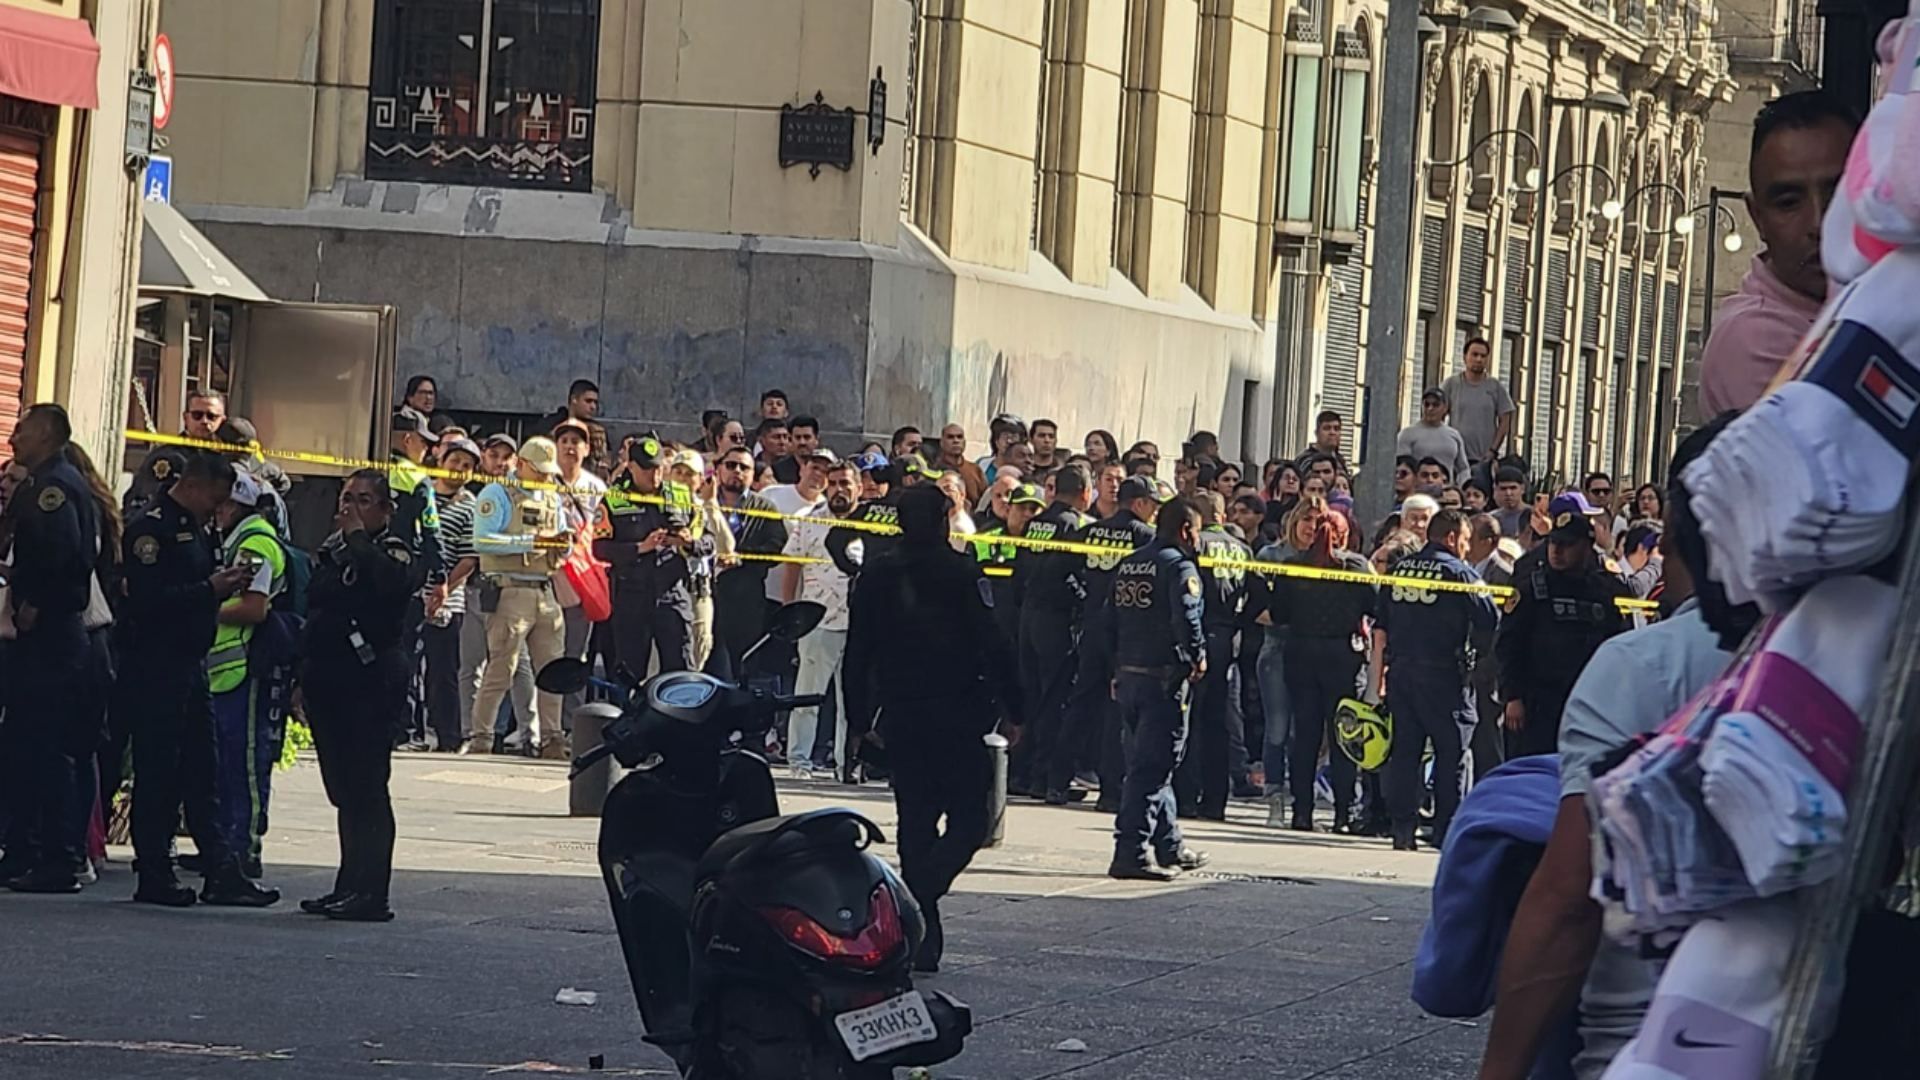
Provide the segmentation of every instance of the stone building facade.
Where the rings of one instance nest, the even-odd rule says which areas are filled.
[[[1317,407],[1360,410],[1383,0],[830,0],[167,0],[167,30],[202,45],[182,54],[175,201],[267,291],[282,298],[394,303],[401,310],[400,372],[436,375],[451,408],[507,416],[550,411],[577,376],[598,381],[609,420],[683,433],[702,407],[750,412],[761,389],[777,385],[837,433],[962,421],[978,437],[997,412],[1052,415],[1073,438],[1093,426],[1172,447],[1193,428],[1216,428],[1228,450],[1254,459],[1299,449]],[[1672,386],[1659,381],[1682,303],[1691,241],[1662,226],[1679,196],[1632,192],[1656,182],[1697,190],[1701,119],[1729,86],[1708,9],[1651,10],[1636,0],[1569,0],[1507,5],[1512,34],[1466,29],[1466,10],[1441,1],[1425,45],[1427,158],[1420,184],[1418,339],[1407,382],[1427,381],[1455,362],[1455,331],[1472,325],[1501,341],[1500,366],[1528,379],[1528,405],[1587,462],[1648,459]],[[780,160],[785,110],[852,109],[853,153],[818,170]],[[1559,107],[1545,138],[1542,100],[1605,90],[1626,97],[1625,113]],[[1635,427],[1589,431],[1585,417],[1622,392],[1644,415]],[[1545,201],[1518,190],[1543,146],[1556,171],[1578,164]],[[1596,221],[1600,174],[1626,207],[1619,223]],[[1523,271],[1536,226],[1549,230],[1543,280]],[[1532,361],[1532,341],[1558,345],[1548,366]]]

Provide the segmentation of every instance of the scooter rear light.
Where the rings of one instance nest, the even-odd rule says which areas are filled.
[[[902,920],[891,890],[883,883],[876,887],[870,898],[870,916],[867,924],[851,937],[837,934],[798,909],[782,906],[766,906],[758,909],[759,913],[787,943],[823,960],[863,970],[877,969],[904,946],[905,938]]]

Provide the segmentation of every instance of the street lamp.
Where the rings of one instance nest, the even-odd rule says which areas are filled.
[[[1356,494],[1368,514],[1381,510],[1391,501],[1391,467],[1400,412],[1399,392],[1406,351],[1404,336],[1407,320],[1409,262],[1416,207],[1414,196],[1414,146],[1424,64],[1422,38],[1437,34],[1443,26],[1453,25],[1470,32],[1512,35],[1519,27],[1512,15],[1484,4],[1460,16],[1424,15],[1412,0],[1386,4],[1378,188],[1379,210],[1374,233],[1375,250],[1370,297],[1370,331],[1366,363],[1367,406],[1363,428],[1364,465]]]
[[[1719,244],[1714,243],[1714,235],[1718,230],[1720,215],[1725,213],[1730,227],[1724,241],[1725,249],[1731,253],[1740,251],[1743,239],[1737,229],[1737,220],[1721,204],[1724,200],[1745,198],[1742,191],[1710,187],[1708,200],[1705,206],[1711,207],[1709,222],[1709,239],[1706,255],[1706,296],[1702,308],[1701,343],[1709,339],[1713,324],[1715,279]]]

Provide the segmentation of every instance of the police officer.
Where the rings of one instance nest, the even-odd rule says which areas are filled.
[[[1198,555],[1215,563],[1200,570],[1205,589],[1203,623],[1206,630],[1208,670],[1204,679],[1194,688],[1192,718],[1197,751],[1183,759],[1175,785],[1182,814],[1214,821],[1225,821],[1227,803],[1233,783],[1244,776],[1247,765],[1242,719],[1232,699],[1230,675],[1235,667],[1237,637],[1248,619],[1249,582],[1247,570],[1239,565],[1254,558],[1249,546],[1226,530],[1223,522],[1224,500],[1217,492],[1201,491],[1191,498],[1204,514]]]
[[[79,768],[91,769],[91,756],[101,734],[78,706],[101,676],[84,622],[101,532],[97,509],[84,477],[65,457],[71,426],[63,409],[49,403],[29,408],[10,437],[15,463],[30,471],[7,510],[12,526],[11,600],[17,637],[10,645],[5,724],[0,726],[0,761],[6,765],[6,802],[10,811],[2,884],[18,892],[75,893],[82,887],[77,874],[85,858],[86,815],[77,813]]]
[[[564,616],[553,588],[552,578],[571,540],[564,526],[556,445],[547,437],[528,438],[516,459],[516,480],[490,484],[481,494],[474,510],[474,546],[482,578],[481,605],[487,616],[487,662],[469,720],[464,754],[490,754],[495,720],[524,645],[536,670],[565,655]],[[541,691],[529,735],[537,732],[541,756],[562,760],[568,755],[561,734],[561,695]]]
[[[1551,499],[1546,514],[1552,523],[1545,544],[1522,556],[1513,569],[1516,603],[1501,623],[1495,642],[1510,757],[1556,752],[1562,711],[1575,681],[1601,643],[1627,626],[1616,600],[1631,595],[1630,587],[1600,561],[1595,545],[1596,512],[1579,493],[1568,492]]]
[[[1024,717],[1010,646],[994,617],[994,594],[976,563],[949,546],[948,498],[935,487],[921,486],[902,493],[898,503],[901,541],[885,554],[865,564],[850,596],[847,645],[842,667],[851,745],[876,737],[888,752],[899,819],[898,840],[902,876],[921,907],[928,928],[914,968],[936,972],[945,942],[938,904],[988,836],[992,757],[982,740],[1003,714],[1016,733]],[[942,627],[942,648],[936,655],[922,646],[928,626]]]
[[[695,509],[692,490],[662,481],[667,453],[657,436],[649,434],[628,443],[625,467],[605,494],[594,546],[596,557],[612,565],[614,578],[613,653],[616,661],[638,676],[647,672],[650,656],[657,651],[660,672],[695,668],[692,629],[694,614],[690,562],[713,555],[713,537],[693,535]]]
[[[1051,754],[1055,743],[1065,739],[1066,716],[1063,711],[1072,689],[1074,625],[1085,594],[1080,572],[1082,556],[1039,546],[1027,548],[1015,563],[1015,589],[1019,597],[1017,646],[1018,674],[1032,725],[1031,736],[1013,749],[1010,761],[1009,793],[1049,795],[1056,805],[1069,801],[1065,783],[1050,791]],[[1084,465],[1070,464],[1054,475],[1055,499],[1028,522],[1025,537],[1040,542],[1062,541],[1092,523],[1084,514],[1094,499],[1090,476]]]
[[[1374,634],[1371,701],[1381,701],[1383,664],[1385,698],[1393,714],[1393,741],[1387,765],[1387,794],[1395,850],[1415,850],[1415,818],[1423,792],[1421,769],[1424,744],[1433,744],[1434,847],[1442,845],[1461,794],[1459,777],[1463,745],[1470,739],[1475,717],[1470,682],[1473,660],[1471,644],[1473,632],[1494,626],[1496,609],[1484,592],[1424,588],[1406,582],[1385,587],[1381,620]],[[1470,544],[1470,532],[1462,512],[1442,509],[1428,524],[1426,547],[1396,564],[1394,577],[1476,585],[1480,578],[1461,558]]]
[[[1171,782],[1186,747],[1188,688],[1204,679],[1208,668],[1203,620],[1204,586],[1196,561],[1203,515],[1193,502],[1180,497],[1158,508],[1158,524],[1152,542],[1118,561],[1112,572],[1110,619],[1105,619],[1115,674],[1111,689],[1118,701],[1126,748],[1126,767],[1115,828],[1115,852],[1108,876],[1120,879],[1166,881],[1205,863],[1207,857],[1185,846],[1177,821],[1177,809]]]
[[[383,922],[393,919],[389,897],[395,825],[389,790],[393,732],[406,723],[406,692],[411,658],[404,650],[410,606],[424,584],[425,570],[409,542],[391,529],[397,507],[386,475],[368,468],[350,476],[341,494],[334,531],[321,546],[310,591],[304,693],[325,791],[337,811],[341,860],[332,891],[321,897],[300,902],[302,911],[344,921]]]
[[[131,718],[134,769],[138,790],[133,802],[132,833],[138,879],[135,901],[178,907],[192,906],[196,894],[177,880],[170,848],[183,803],[206,881],[198,899],[211,904],[264,907],[278,901],[279,893],[247,881],[222,829],[216,777],[217,756],[207,666],[219,605],[254,577],[254,570],[241,566],[218,570],[208,522],[233,489],[234,472],[225,455],[191,450],[177,482],[127,525],[123,542],[125,600],[122,610],[123,636],[117,687],[118,706]]]
[[[1007,519],[970,537],[970,548],[994,592],[994,612],[1003,636],[1010,645],[1018,641],[1020,600],[1015,572],[1021,552],[1019,545],[1006,541],[1006,537],[1023,538],[1033,519],[1045,507],[1045,500],[1039,488],[1029,483],[1015,486],[1007,498]]]
[[[1110,621],[1114,571],[1124,556],[1153,542],[1155,513],[1172,492],[1161,481],[1132,476],[1121,483],[1119,494],[1120,509],[1115,515],[1087,526],[1068,538],[1102,550],[1083,556],[1080,571],[1085,598],[1081,615],[1079,660],[1063,738],[1053,743],[1049,790],[1064,789],[1082,759],[1098,765],[1102,790],[1096,807],[1107,813],[1119,811],[1122,777],[1126,773],[1118,715],[1110,690],[1113,680],[1113,658],[1107,644],[1113,639]]]

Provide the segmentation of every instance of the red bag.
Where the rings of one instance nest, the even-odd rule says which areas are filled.
[[[592,624],[606,621],[612,614],[611,584],[607,571],[609,565],[594,558],[592,547],[592,531],[590,526],[583,528],[577,533],[570,551],[563,563],[563,569],[568,583],[580,600],[581,609]]]

